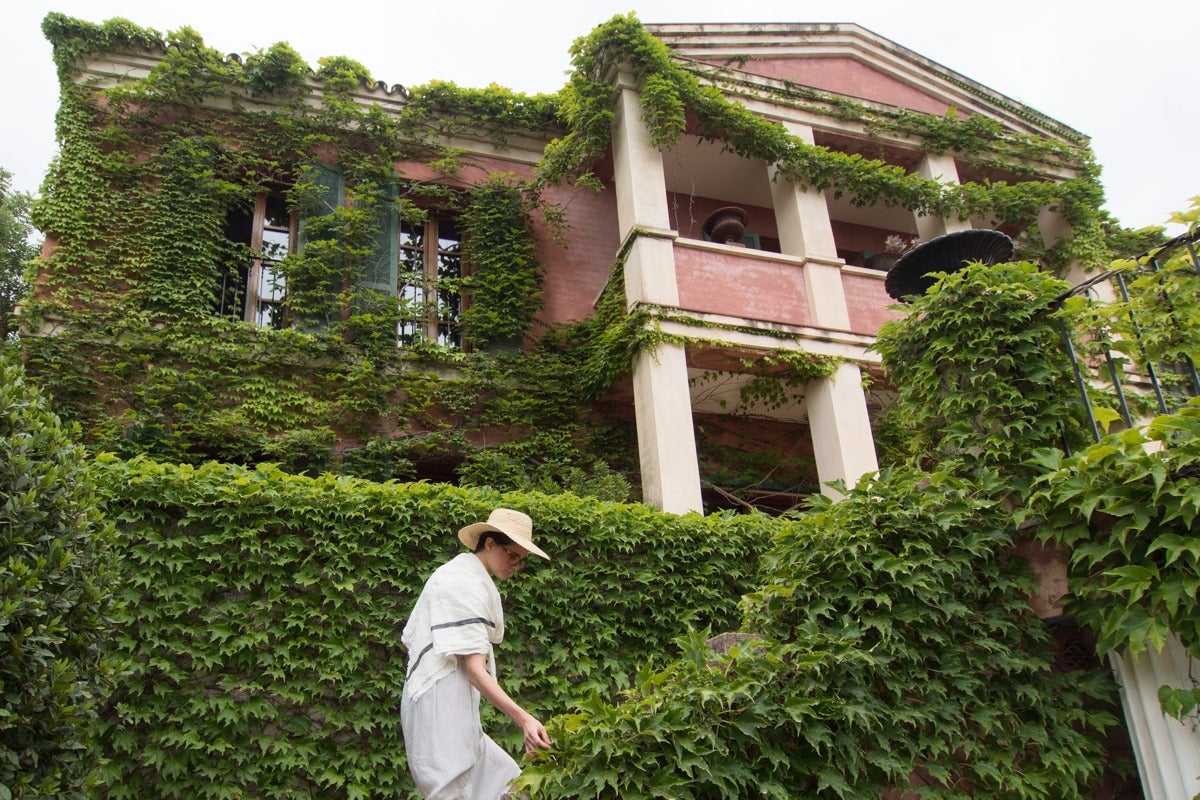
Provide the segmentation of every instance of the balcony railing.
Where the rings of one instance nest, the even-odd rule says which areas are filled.
[[[1200,257],[1196,254],[1200,230],[1193,230],[1080,283],[1057,299],[1056,309],[1073,297],[1086,297],[1110,312],[1093,314],[1094,328],[1083,337],[1078,329],[1072,334],[1065,319],[1059,318],[1065,349],[1069,356],[1090,431],[1095,441],[1101,439],[1101,426],[1097,419],[1093,399],[1100,384],[1107,384],[1124,425],[1132,428],[1148,397],[1160,415],[1176,411],[1191,398],[1200,396],[1200,380],[1194,359],[1200,339],[1200,329],[1197,305],[1200,301]],[[1112,287],[1112,298],[1097,297],[1104,287]]]

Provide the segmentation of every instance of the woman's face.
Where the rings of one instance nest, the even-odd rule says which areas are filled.
[[[524,566],[529,554],[526,550],[515,544],[502,545],[490,538],[485,544],[482,554],[484,563],[487,570],[495,579],[504,580],[514,574]]]

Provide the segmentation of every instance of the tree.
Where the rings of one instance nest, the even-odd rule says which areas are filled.
[[[109,593],[105,553],[108,525],[101,521],[82,450],[36,390],[26,382],[13,345],[0,343],[0,643],[0,798],[58,798],[68,800],[87,797],[95,751],[89,744],[96,700],[106,694],[108,668],[103,646],[111,634],[108,625]]]
[[[11,190],[11,174],[0,167],[0,333],[7,333],[15,306],[25,289],[23,274],[26,263],[40,252],[40,244],[30,240],[34,229],[30,217],[31,197],[28,193]]]

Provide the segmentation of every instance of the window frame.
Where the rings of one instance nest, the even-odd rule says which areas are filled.
[[[256,191],[252,207],[243,218],[245,228],[226,233],[231,243],[248,247],[250,254],[248,260],[234,267],[227,267],[218,288],[219,295],[215,310],[217,315],[234,318],[259,327],[283,328],[284,324],[282,307],[286,294],[286,282],[283,276],[266,274],[269,268],[278,264],[289,254],[296,251],[298,239],[298,215],[294,210],[288,209],[284,191]],[[269,232],[286,236],[286,251],[279,258],[269,257],[263,251],[264,244],[271,240],[265,235]],[[269,224],[268,205],[273,197],[287,213],[287,226]],[[264,286],[264,279],[275,281],[278,287]],[[248,239],[242,237],[248,227]],[[235,308],[240,299],[240,308]]]
[[[418,303],[422,310],[420,315],[402,314],[397,324],[397,346],[410,347],[419,339],[462,350],[469,350],[469,344],[463,335],[461,316],[470,304],[469,294],[460,288],[454,292],[459,300],[455,317],[443,317],[440,312],[445,308],[440,301],[439,291],[446,280],[461,281],[469,276],[471,271],[463,256],[463,239],[461,223],[450,210],[438,207],[427,208],[425,219],[418,223],[398,220],[399,240],[397,245],[396,276],[397,304],[404,302],[406,289],[411,287],[419,289],[420,297]],[[406,253],[419,253],[422,267],[420,285],[409,279],[417,273],[403,268]],[[449,250],[442,247],[442,224],[452,220],[457,236],[457,249]],[[456,258],[458,265],[458,274],[454,276],[442,276],[439,269],[446,257]],[[421,230],[421,246],[405,244],[407,238],[415,237],[418,226]]]
[[[255,194],[255,205],[251,236],[252,257],[248,272],[243,320],[259,327],[269,327],[277,329],[284,327],[283,313],[283,302],[286,296],[286,279],[276,274],[272,280],[279,281],[280,289],[266,288],[272,296],[263,295],[264,267],[278,265],[283,258],[266,258],[263,252],[264,232],[269,231],[287,234],[287,249],[283,257],[296,251],[298,220],[295,210],[287,208],[286,200],[282,192],[260,192]],[[271,196],[277,197],[287,211],[287,226],[270,225],[267,213],[267,206]],[[263,322],[264,305],[277,309],[277,324],[269,319]]]

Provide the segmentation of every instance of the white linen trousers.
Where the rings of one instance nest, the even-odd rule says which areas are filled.
[[[414,702],[406,691],[402,696],[401,715],[409,770],[418,789],[427,800],[497,800],[521,771],[517,763],[482,730],[479,711],[480,695],[468,682],[464,662],[461,658],[458,670],[440,679]]]

